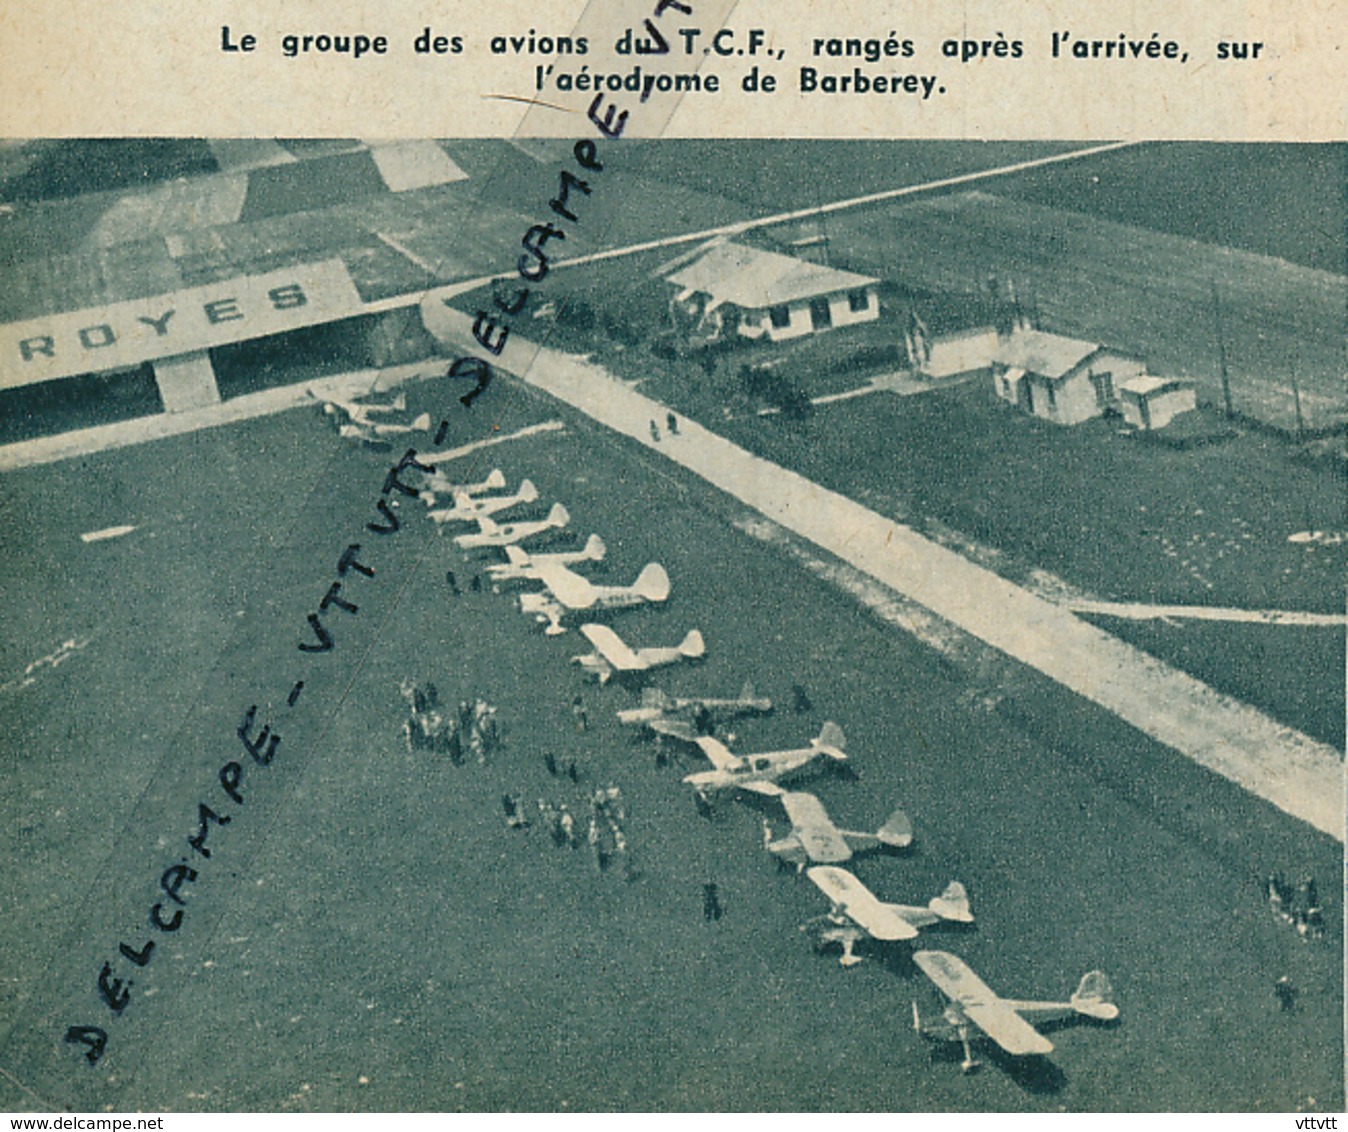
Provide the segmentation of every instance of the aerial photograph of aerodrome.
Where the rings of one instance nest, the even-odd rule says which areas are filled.
[[[0,142],[0,723],[0,1110],[106,1112],[1342,1112],[1344,1107],[1344,717],[1348,464],[1346,145],[1158,142],[125,139]]]

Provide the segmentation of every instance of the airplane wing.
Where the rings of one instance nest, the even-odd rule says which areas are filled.
[[[807,792],[786,792],[781,795],[781,802],[793,826],[793,831],[812,861],[825,864],[835,864],[851,859],[852,850],[833,824],[822,804],[814,795]]]
[[[636,671],[645,668],[640,660],[625,642],[608,626],[594,623],[587,623],[580,626],[580,631],[599,653],[606,660],[616,669],[624,671]]]
[[[477,521],[481,516],[485,516],[485,512],[480,513],[471,508],[465,509],[457,502],[450,507],[431,510],[427,511],[427,518],[436,523],[442,524]]]
[[[699,736],[695,738],[696,744],[717,769],[730,771],[741,769],[744,761],[731,752],[723,743],[711,736]]]
[[[751,780],[739,782],[737,786],[741,789],[770,797],[779,797],[786,792],[783,788],[774,782],[763,780]]]
[[[1010,1003],[996,995],[964,961],[950,953],[939,951],[919,951],[914,953],[914,962],[946,997],[957,1003],[967,1017],[993,1041],[1010,1055],[1019,1056],[1052,1053],[1053,1045],[1018,1014]]]
[[[475,516],[479,530],[468,534],[454,536],[455,544],[465,549],[505,544],[508,540],[509,532],[487,516]]]
[[[592,585],[589,581],[557,561],[544,561],[535,563],[538,576],[552,593],[559,603],[571,609],[588,609],[595,603],[595,597]]]
[[[830,865],[809,868],[806,875],[830,898],[839,910],[877,940],[890,941],[913,939],[918,935],[918,930],[889,906],[878,900],[858,879],[845,869]]]
[[[658,734],[674,738],[691,743],[696,742],[698,735],[693,726],[686,720],[670,716],[657,716],[648,723],[649,729]]]

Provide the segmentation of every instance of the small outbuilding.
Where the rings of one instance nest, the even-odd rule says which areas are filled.
[[[1143,376],[1146,362],[1139,357],[1095,343],[1031,329],[1019,331],[1001,340],[993,370],[994,388],[999,398],[1031,414],[1054,423],[1072,425],[1098,416],[1117,405],[1119,388],[1126,382]]]
[[[922,324],[918,322],[905,336],[905,353],[914,369],[924,376],[934,379],[942,379],[989,369],[993,366],[1006,339],[993,326],[978,326],[958,331],[928,337]]]
[[[1144,374],[1123,382],[1118,386],[1118,403],[1126,422],[1139,429],[1146,430],[1164,428],[1176,415],[1196,409],[1196,389],[1192,383],[1174,378],[1165,378]]]
[[[746,245],[724,242],[711,245],[664,277],[677,289],[669,304],[674,325],[692,345],[705,345],[737,335],[744,338],[780,341],[879,319],[878,279]]]

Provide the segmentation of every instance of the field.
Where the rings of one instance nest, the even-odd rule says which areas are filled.
[[[1348,528],[1342,468],[1306,459],[1290,438],[1248,427],[1233,428],[1211,409],[1199,415],[1214,443],[1178,447],[1123,435],[1115,421],[1100,419],[1065,429],[1009,410],[997,400],[986,377],[912,397],[880,393],[819,407],[807,421],[760,416],[737,371],[766,355],[753,349],[728,349],[706,370],[699,355],[660,357],[648,344],[664,327],[660,293],[649,278],[658,252],[565,273],[554,292],[563,308],[550,340],[560,349],[586,353],[639,388],[747,448],[918,529],[1036,592],[1064,592],[1121,602],[1341,613],[1345,547],[1289,543],[1296,532]],[[1099,619],[1103,627],[1273,717],[1342,749],[1344,633],[1333,628]],[[881,342],[891,319],[770,351],[791,383],[809,396],[830,395],[864,384],[872,374],[848,371],[848,358]],[[479,295],[460,299],[465,311],[477,310]]]
[[[883,897],[924,902],[954,876],[969,886],[978,925],[931,935],[1008,994],[1053,998],[1096,965],[1111,974],[1124,1017],[1118,1027],[1061,1029],[1050,1063],[994,1064],[970,1079],[911,1032],[909,1002],[935,1003],[902,951],[845,973],[795,929],[827,906],[808,881],[778,872],[761,847],[762,810],[728,801],[704,822],[677,778],[696,763],[663,767],[612,718],[632,692],[584,685],[569,659],[579,638],[547,639],[502,595],[463,586],[476,568],[404,502],[396,535],[367,532],[389,457],[344,448],[305,411],[6,476],[0,526],[9,553],[0,572],[13,611],[0,642],[0,712],[9,735],[0,800],[0,858],[21,863],[5,904],[2,1065],[23,1085],[0,1084],[4,1107],[351,1110],[1333,1110],[1343,1107],[1340,846],[1027,676],[999,704],[983,699],[960,669],[878,620],[772,543],[744,536],[736,506],[550,403],[502,379],[446,443],[502,432],[558,418],[566,430],[511,442],[449,467],[467,480],[495,465],[567,503],[579,538],[596,529],[610,545],[608,579],[627,582],[647,559],[664,561],[675,584],[668,608],[621,615],[629,639],[664,644],[696,625],[708,635],[708,661],[662,681],[673,690],[729,695],[750,678],[779,710],[738,729],[743,750],[798,744],[831,717],[845,728],[858,780],[811,780],[838,821],[871,829],[900,801],[911,813],[920,841],[908,857],[860,861],[857,873]],[[400,680],[433,680],[448,703],[480,694],[499,706],[506,744],[488,763],[457,766],[404,748]],[[623,788],[632,856],[601,873],[585,851],[554,847],[542,828],[506,829],[501,794],[570,801],[611,782]],[[187,857],[201,799],[229,812],[185,897],[186,922],[141,970],[117,958],[118,942],[142,946],[162,870]],[[1268,916],[1260,881],[1273,868],[1320,877],[1329,935],[1309,944]],[[230,805],[216,782],[222,763],[246,756],[233,733],[249,703],[283,736],[273,765],[247,768],[243,805]],[[342,581],[359,614],[328,611],[332,653],[297,651],[347,544],[378,573]],[[100,1021],[114,1036],[96,1070],[58,1039],[67,1025]],[[136,982],[120,1018],[100,1004],[94,983],[105,959]],[[434,382],[414,389],[412,409],[442,413],[453,393]],[[1271,987],[1286,972],[1301,990],[1296,1011],[1280,1012]],[[719,884],[726,916],[703,920],[702,885]],[[138,528],[122,538],[84,544],[78,533],[124,523]],[[546,752],[578,765],[578,784],[546,773]],[[68,659],[20,673],[69,639]],[[578,731],[570,704],[582,693],[591,728]],[[813,705],[792,710],[796,683]]]
[[[1301,268],[1285,262],[1121,225],[1061,209],[1023,203],[979,192],[968,192],[844,216],[830,225],[830,249],[837,264],[931,290],[977,291],[990,276],[1011,284],[1044,328],[1139,353],[1153,374],[1194,378],[1205,402],[1222,406],[1221,367],[1226,363],[1235,411],[1293,434],[1298,429],[1298,395],[1301,424],[1313,431],[1341,430],[1348,418],[1344,389],[1344,314],[1348,285],[1343,276]]]
[[[1296,145],[1148,143],[1065,164],[1001,176],[983,186],[987,192],[1188,239],[1240,249],[1340,275],[1346,271],[1343,232],[1348,221],[1343,190],[1348,152],[1346,145]],[[816,206],[829,201],[1003,166],[1076,148],[1064,144],[949,141],[906,142],[901,148],[886,142],[796,140],[751,142],[753,159],[747,161],[744,141],[665,140],[628,144],[615,156],[614,169],[642,177],[651,185],[674,184],[742,202],[755,215]]]

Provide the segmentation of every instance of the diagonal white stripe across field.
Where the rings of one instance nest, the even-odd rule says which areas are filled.
[[[1323,628],[1337,628],[1348,624],[1348,616],[1341,614],[1327,614],[1293,610],[1245,609],[1209,606],[1177,605],[1160,605],[1147,603],[1113,602],[1082,599],[1069,599],[1059,604],[1074,612],[1101,615],[1133,620],[1197,620]]]
[[[1338,752],[1125,643],[1074,615],[849,499],[744,450],[691,421],[681,422],[679,434],[654,441],[649,422],[665,422],[666,407],[629,389],[598,366],[511,336],[498,364],[613,429],[626,434],[936,614],[1109,711],[1146,734],[1337,839],[1344,839],[1344,766]],[[432,329],[473,350],[469,318],[442,307]]]

